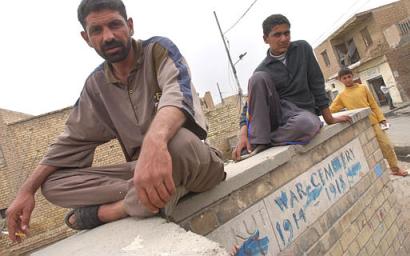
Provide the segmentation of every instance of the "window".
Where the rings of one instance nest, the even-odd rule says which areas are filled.
[[[343,43],[335,46],[336,52],[338,56],[339,59],[339,63],[343,66],[348,66],[347,53],[347,49],[345,43]]]
[[[353,40],[354,39],[350,39],[347,43],[348,47],[348,55],[350,59],[350,64],[352,64],[358,62],[360,59],[360,57],[356,46]]]
[[[6,214],[7,208],[3,209],[0,209],[0,217],[1,219],[5,219],[6,218]]]
[[[336,51],[339,59],[339,63],[343,66],[348,66],[359,61],[360,60],[360,56],[358,52],[357,48],[352,38],[345,43],[342,43],[338,45],[335,46]]]
[[[3,154],[1,147],[0,148],[0,168],[3,167],[7,166],[6,165],[6,164]]]
[[[327,67],[330,66],[330,61],[326,50],[324,50],[321,54],[324,62]]]
[[[373,41],[372,40],[369,32],[367,28],[367,27],[360,31],[360,32],[364,41],[365,46],[368,47],[371,45],[372,45]]]
[[[398,24],[400,32],[402,36],[410,33],[410,19],[403,21]]]

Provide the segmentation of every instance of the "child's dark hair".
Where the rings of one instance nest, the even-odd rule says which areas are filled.
[[[353,72],[347,67],[343,67],[343,68],[339,70],[338,74],[338,78],[341,78],[342,76],[350,74],[353,75]]]
[[[120,0],[82,0],[78,8],[78,19],[79,21],[85,30],[86,25],[85,22],[86,17],[92,12],[95,11],[107,10],[105,9],[111,10],[118,11],[122,17],[126,20],[127,20],[127,15],[125,7],[122,1]]]
[[[265,36],[269,36],[268,35],[272,30],[273,27],[277,25],[286,24],[290,27],[290,23],[289,21],[284,15],[280,14],[275,14],[271,15],[264,20],[262,25],[263,29],[263,32]]]

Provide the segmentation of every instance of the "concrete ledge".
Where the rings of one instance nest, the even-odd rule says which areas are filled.
[[[342,123],[331,125],[325,125],[318,134],[309,144],[301,146],[302,145],[296,145],[295,150],[302,153],[308,151],[327,140],[331,138],[337,134],[351,126],[353,124],[365,118],[367,118],[370,113],[370,108],[362,108],[360,109],[354,110],[341,112],[333,114],[334,116],[347,115],[351,116],[352,120],[352,123]],[[322,116],[321,118],[322,122],[323,120]]]
[[[307,145],[301,146],[301,145],[273,147],[250,158],[237,163],[231,163],[225,166],[225,170],[227,173],[227,179],[213,189],[209,191],[191,196],[189,196],[180,202],[172,217],[175,222],[180,222],[197,212],[205,208],[215,202],[225,197],[234,191],[251,182],[291,160],[295,154],[302,154],[308,151],[329,139],[355,123],[363,119],[368,117],[370,110],[368,108],[354,110],[337,113],[336,115],[348,115],[352,117],[352,123],[342,123],[331,125],[325,125],[317,136]]]
[[[323,154],[323,158],[313,158],[317,146],[328,141],[336,135],[339,145],[354,145],[362,153],[359,139],[352,140],[357,134],[353,132],[363,127],[362,134],[369,129],[370,123],[361,122],[366,126],[358,124],[352,127],[355,123],[367,118],[370,109],[361,109],[342,113],[350,115],[354,124],[337,124],[323,127],[322,131],[306,146],[290,146],[274,147],[243,161],[226,165],[227,179],[213,189],[207,192],[186,197],[179,204],[172,217],[176,222],[201,234],[221,238],[216,240],[228,248],[241,241],[232,241],[233,237],[226,230],[232,230],[236,227],[235,235],[241,234],[242,240],[249,236],[248,227],[262,227],[261,232],[270,237],[271,243],[271,255],[275,255],[286,247],[279,246],[272,225],[264,220],[275,219],[280,215],[301,224],[302,217],[290,217],[278,212],[272,213],[274,197],[279,197],[280,190],[273,186],[264,186],[263,179],[268,178],[270,182],[282,180],[281,186],[298,187],[293,179],[297,177],[309,179],[308,175],[318,175],[313,172],[317,169],[309,169],[310,173],[302,173],[310,166],[326,157],[330,164],[332,151],[340,147],[335,145],[331,151]],[[32,254],[34,256],[52,255],[65,256],[80,256],[97,255],[101,256],[116,255],[193,256],[198,255],[221,256],[228,255],[227,251],[218,244],[209,240],[205,237],[186,231],[174,223],[168,223],[163,219],[157,217],[146,219],[140,219],[128,218],[101,226],[92,230],[82,232]],[[374,161],[381,161],[381,154],[376,154],[370,136],[363,136],[366,140],[366,151],[373,154]],[[242,201],[235,202],[228,197],[239,192],[253,199],[248,202]],[[314,222],[321,213],[311,210],[307,213]],[[300,239],[309,239],[316,243],[318,238],[312,237],[308,234],[303,233]],[[305,191],[300,186],[302,192],[308,194],[310,199],[315,200],[309,189]],[[237,231],[241,225],[246,227],[242,232]],[[324,208],[329,207],[330,202],[324,201]],[[222,212],[213,211],[216,204]],[[350,127],[347,133],[342,131]],[[344,152],[351,153],[346,149],[338,155]],[[240,222],[234,223],[236,217]],[[229,202],[233,202],[230,209]],[[241,206],[234,204],[239,202]]]
[[[204,237],[191,232],[187,232],[177,225],[173,223],[168,223],[163,219],[158,217],[140,220],[132,218],[128,218],[101,226],[92,230],[81,232],[30,255],[35,256],[87,256],[94,255],[103,256],[122,255],[126,256],[130,255],[147,256],[192,256],[196,255],[207,256],[227,256],[228,254],[223,248],[216,243]]]

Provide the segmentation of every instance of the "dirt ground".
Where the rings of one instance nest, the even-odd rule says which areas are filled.
[[[397,201],[400,206],[401,206],[402,210],[402,216],[404,216],[405,220],[405,227],[408,232],[410,231],[410,175],[406,177],[404,177],[390,176],[392,180],[393,184],[397,197]],[[399,166],[407,170],[410,174],[410,162],[399,162]]]

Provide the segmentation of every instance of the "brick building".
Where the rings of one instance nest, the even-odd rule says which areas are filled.
[[[0,224],[0,228],[3,228],[6,209],[13,199],[17,191],[26,178],[36,166],[46,151],[49,145],[63,130],[64,124],[72,108],[66,108],[57,111],[33,117],[29,115],[6,110],[0,110]],[[59,207],[54,206],[47,202],[41,193],[36,193],[36,206],[32,218],[30,228],[30,237],[20,244],[13,246],[6,236],[0,236],[0,255],[18,255],[38,248],[75,233],[64,225],[64,216],[67,210]],[[119,145],[117,141],[113,141],[98,147],[96,153],[94,161],[94,165],[103,165],[119,163],[125,161]]]
[[[391,88],[390,93],[395,103],[399,103],[410,100],[410,1],[406,0],[395,2],[356,14],[347,21],[318,46],[314,49],[326,81],[326,87],[332,99],[343,89],[343,85],[336,80],[338,71],[342,66],[347,66],[353,70],[357,81],[367,85],[377,101],[382,105],[387,104],[387,101],[380,89],[380,85],[384,84]]]

